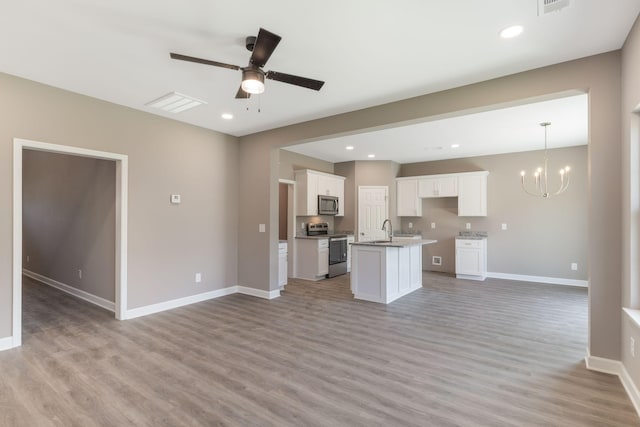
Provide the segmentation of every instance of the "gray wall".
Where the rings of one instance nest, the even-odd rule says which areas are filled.
[[[115,303],[115,183],[116,177],[115,162],[111,161],[29,150],[23,152],[23,266],[28,270]],[[82,270],[82,279],[78,274],[78,270]]]
[[[238,284],[237,273],[238,191],[239,150],[237,138],[90,98],[0,73],[0,114],[3,119],[0,128],[0,250],[0,337],[10,336],[12,331],[12,173],[13,137],[124,154],[129,155],[129,234],[128,261],[129,309],[196,294]],[[172,192],[182,194],[182,204],[177,206],[169,204],[169,196]],[[195,272],[202,272],[202,283],[194,284]]]
[[[444,91],[241,137],[240,160],[244,170],[251,170],[253,175],[244,174],[240,184],[240,213],[242,222],[250,225],[239,232],[239,258],[251,260],[251,268],[241,268],[239,281],[243,284],[265,289],[277,289],[277,228],[278,218],[277,199],[278,151],[280,147],[321,138],[388,126],[469,112],[476,112],[529,100],[543,100],[570,91],[580,91],[589,93],[589,161],[588,247],[590,291],[589,306],[590,317],[589,348],[592,355],[612,359],[620,359],[621,259],[621,222],[622,216],[620,187],[621,139],[620,101],[621,97],[621,52],[615,51]],[[267,224],[268,233],[258,234],[256,225],[261,222]],[[263,275],[263,271],[270,271],[269,276]]]
[[[409,221],[426,238],[439,240],[436,244],[425,246],[423,253],[423,269],[455,273],[455,236],[465,229],[465,224],[470,223],[473,231],[488,231],[488,268],[489,272],[569,279],[587,280],[588,255],[587,250],[588,191],[587,146],[549,150],[549,169],[555,171],[566,165],[571,165],[571,180],[569,189],[559,197],[546,199],[529,196],[522,191],[519,172],[524,169],[529,171],[542,164],[543,152],[537,151],[401,165],[401,176],[411,176],[484,170],[489,171],[488,182],[487,217],[457,217],[457,198],[422,199],[423,214],[421,218],[402,218],[402,229],[408,231]],[[442,266],[432,266],[432,255],[442,256]],[[555,175],[549,177],[551,185],[559,182]],[[570,268],[572,262],[578,263],[578,270],[573,272]],[[507,223],[507,231],[501,229],[501,223]],[[436,230],[429,228],[432,222],[436,223]]]
[[[640,265],[639,249],[640,245],[640,173],[640,117],[637,113],[640,105],[640,40],[640,21],[637,20],[625,43],[622,56],[622,132],[623,148],[622,152],[623,190],[623,238],[622,242],[623,254],[623,306],[640,310],[640,279],[639,275]],[[622,362],[637,387],[640,386],[640,328],[624,314],[622,314]],[[632,357],[630,353],[630,337],[635,338],[636,358]]]

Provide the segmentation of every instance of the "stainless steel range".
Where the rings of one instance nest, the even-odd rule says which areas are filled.
[[[327,277],[333,277],[347,273],[347,234],[329,234],[328,229],[328,223],[317,223],[315,224],[307,224],[307,236],[327,236],[329,240],[329,266]]]

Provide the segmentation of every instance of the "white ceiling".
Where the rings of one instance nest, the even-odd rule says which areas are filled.
[[[308,2],[291,0],[235,1],[192,0],[187,2],[144,0],[22,0],[3,3],[0,18],[0,71],[155,114],[145,103],[174,90],[205,101],[209,104],[176,115],[161,113],[168,117],[237,136],[441,90],[620,48],[640,9],[639,0],[572,0],[570,8],[538,18],[536,0],[455,0],[368,0]],[[250,55],[244,46],[245,36],[256,35],[260,26],[283,37],[265,68],[327,81],[320,93],[267,79],[265,93],[248,101],[234,99],[240,80],[240,72],[169,59],[169,51],[244,66]],[[508,40],[498,38],[498,30],[517,22],[526,28],[520,37]],[[226,111],[236,116],[229,122],[219,116]]]
[[[355,160],[370,160],[368,154],[375,154],[374,160],[392,160],[399,163],[407,163],[537,150],[544,149],[544,130],[539,124],[543,122],[550,122],[547,131],[548,149],[588,144],[588,95],[580,94],[546,101],[426,122],[300,144],[285,149],[334,163]],[[354,150],[346,150],[346,146],[352,146]]]

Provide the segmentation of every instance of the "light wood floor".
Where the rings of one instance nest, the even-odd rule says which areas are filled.
[[[494,426],[640,426],[640,422],[617,377],[589,371],[584,366],[587,320],[587,297],[585,289],[495,280],[478,283],[425,273],[425,287],[387,306],[352,300],[347,275],[318,283],[291,281],[280,298],[269,301],[239,294],[125,322],[114,321],[112,314],[24,278],[24,346],[0,353],[0,426]]]

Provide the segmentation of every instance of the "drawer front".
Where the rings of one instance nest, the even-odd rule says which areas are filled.
[[[456,239],[456,245],[455,243],[456,248],[474,248],[481,249],[483,246],[483,240],[472,240],[460,239]]]
[[[318,241],[318,248],[327,248],[329,247],[329,243],[328,239],[321,239],[319,240]]]

